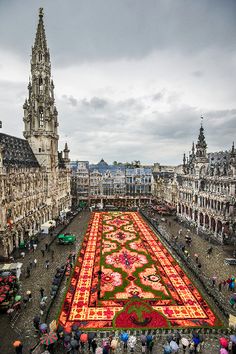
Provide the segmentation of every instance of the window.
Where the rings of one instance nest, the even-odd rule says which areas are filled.
[[[43,112],[43,108],[41,107],[39,107],[39,127],[42,128],[44,127],[44,121]]]

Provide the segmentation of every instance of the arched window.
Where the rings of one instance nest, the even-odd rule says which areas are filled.
[[[44,127],[44,121],[43,112],[43,108],[41,107],[39,107],[39,126],[40,128]]]
[[[43,80],[41,76],[40,76],[38,80],[39,84],[39,88],[40,94],[43,90]]]

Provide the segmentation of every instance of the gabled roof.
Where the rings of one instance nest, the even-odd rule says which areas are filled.
[[[0,145],[3,150],[3,166],[8,167],[40,167],[40,166],[27,140],[8,135],[6,134],[0,133]]]

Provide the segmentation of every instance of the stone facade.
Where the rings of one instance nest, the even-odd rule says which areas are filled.
[[[177,206],[178,194],[178,188],[177,175],[182,173],[182,165],[176,166],[169,166],[161,165],[155,162],[153,172],[153,183],[152,190],[153,196],[155,196],[158,202],[163,202],[175,207]]]
[[[89,166],[89,162],[87,161],[73,161],[75,162],[71,162],[72,176],[72,195],[73,199],[72,204],[75,209],[79,204],[80,203],[88,200],[90,189],[90,185]]]
[[[57,112],[54,97],[54,85],[51,79],[51,67],[50,56],[47,45],[43,20],[43,10],[40,8],[38,26],[34,45],[32,49],[31,66],[31,77],[28,87],[28,97],[23,105],[24,111],[24,136],[26,140],[0,133],[0,201],[1,205],[0,214],[0,256],[8,257],[14,249],[18,248],[20,244],[29,242],[34,235],[39,231],[42,224],[48,220],[59,218],[60,212],[71,207],[69,150],[66,143],[64,152],[58,153],[58,142],[59,138],[57,130],[58,125]]]
[[[177,216],[181,219],[197,227],[198,231],[208,235],[219,243],[235,243],[236,239],[236,224],[235,220],[236,214],[236,152],[234,146],[234,143],[230,151],[211,153],[207,154],[207,146],[204,134],[203,126],[201,124],[198,140],[196,146],[196,151],[193,143],[191,154],[187,159],[184,154],[183,165],[183,174],[178,176],[178,195]]]
[[[98,164],[87,164],[82,169],[78,167],[84,162],[78,161],[71,162],[71,166],[73,171],[73,198],[77,200],[77,206],[81,200],[87,201],[89,205],[99,204],[104,205],[104,203],[113,205],[115,204],[123,207],[128,206],[138,206],[139,197],[150,197],[151,195],[153,179],[152,174],[152,168],[148,167],[128,168],[123,164],[111,165],[108,164],[102,159]],[[83,193],[85,187],[87,193]],[[86,186],[84,186],[84,181],[86,181]]]

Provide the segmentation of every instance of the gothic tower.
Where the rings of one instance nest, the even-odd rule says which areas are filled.
[[[54,85],[51,76],[51,66],[49,50],[47,44],[43,20],[43,9],[39,8],[39,19],[34,46],[32,47],[31,66],[31,79],[28,86],[28,99],[26,99],[23,106],[24,110],[24,136],[28,141],[40,165],[48,170],[56,169],[58,165],[58,139],[59,139],[57,130],[58,124],[57,115],[58,115],[54,100]]]
[[[196,162],[200,163],[204,163],[208,162],[207,155],[207,145],[205,140],[204,131],[203,125],[201,124],[200,130],[198,138],[198,141],[196,145]]]

